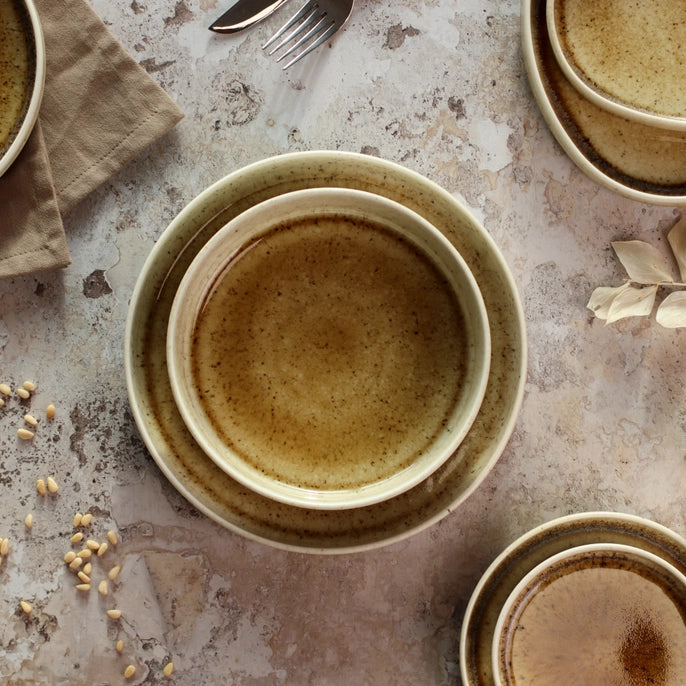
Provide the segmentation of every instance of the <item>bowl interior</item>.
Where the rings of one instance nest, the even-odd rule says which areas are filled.
[[[490,339],[487,314],[478,286],[463,259],[445,237],[417,214],[387,198],[352,189],[320,188],[285,194],[259,204],[234,218],[210,240],[188,268],[172,304],[167,337],[168,370],[174,397],[185,422],[201,447],[224,471],[258,493],[288,504],[321,509],[344,509],[379,502],[411,488],[436,470],[453,452],[474,421],[484,395],[490,363]],[[442,288],[423,286],[429,298],[413,282],[404,286],[406,265],[411,272],[417,262],[440,279]],[[440,306],[455,320],[435,330],[424,312]],[[414,331],[401,324],[411,312]],[[376,280],[378,274],[389,274],[390,281]],[[412,302],[402,295],[408,288]]]

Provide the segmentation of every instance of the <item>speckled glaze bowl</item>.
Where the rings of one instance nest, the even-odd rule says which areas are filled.
[[[680,0],[658,0],[648,3],[637,3],[630,0],[616,0],[611,3],[596,3],[583,0],[547,0],[547,27],[552,47],[560,67],[569,81],[583,97],[603,109],[632,121],[659,128],[686,132],[686,62],[683,58],[683,36],[686,29],[686,5]]]
[[[486,309],[477,284],[465,261],[443,234],[415,212],[383,196],[354,189],[318,188],[286,193],[264,201],[238,215],[209,240],[190,265],[179,286],[170,313],[167,340],[167,358],[172,390],[182,417],[197,442],[223,471],[264,497],[295,506],[329,510],[363,507],[391,498],[423,482],[453,454],[476,418],[486,389],[490,362],[490,336]],[[219,306],[211,334],[198,335],[198,321],[204,321],[225,280],[243,291],[233,307]],[[440,319],[456,322],[446,342],[435,341],[441,321],[434,319],[440,306]],[[390,330],[382,322],[407,319],[415,330]],[[296,275],[278,261],[285,252],[299,265]],[[419,280],[406,284],[404,278],[420,279],[432,277],[430,290]],[[203,373],[197,369],[204,358],[215,360]],[[210,351],[197,349],[199,338]],[[244,398],[237,386],[251,389]],[[374,268],[367,267],[364,259],[374,259]],[[293,240],[306,248],[299,263],[301,251]],[[224,348],[230,335],[237,341]],[[240,307],[253,300],[251,309]],[[240,319],[228,314],[241,311]]]
[[[460,669],[463,686],[493,686],[492,654],[494,637],[499,615],[516,586],[538,565],[566,550],[580,546],[599,544],[618,544],[640,549],[657,556],[673,567],[681,574],[686,574],[686,540],[668,528],[644,518],[629,514],[613,512],[586,512],[560,517],[538,526],[522,535],[505,548],[488,567],[479,580],[470,598],[463,619],[460,638]]]
[[[482,482],[502,453],[513,431],[523,396],[527,364],[526,330],[522,305],[508,265],[487,230],[448,192],[428,179],[400,165],[371,156],[339,151],[317,151],[289,154],[266,159],[230,173],[198,196],[175,218],[159,238],[141,270],[131,298],[125,333],[125,371],[132,413],[150,454],[174,487],[198,509],[232,531],[271,546],[298,552],[336,554],[375,549],[423,531],[456,510]],[[241,212],[268,198],[299,189],[322,187],[357,188],[395,200],[424,217],[450,240],[467,263],[478,284],[488,312],[491,344],[491,362],[486,392],[477,417],[457,450],[436,472],[415,487],[397,496],[364,508],[326,511],[288,506],[260,496],[227,475],[198,446],[180,416],[170,387],[166,359],[166,338],[169,314],[176,290],[191,260],[215,233]]]
[[[511,686],[524,683],[551,683],[576,685],[631,683],[659,683],[679,686],[686,682],[686,577],[661,557],[638,547],[612,543],[600,543],[574,547],[551,556],[525,575],[505,601],[496,624],[492,648],[492,663],[495,686]]]
[[[24,32],[25,46],[26,71],[19,84],[14,84],[23,91],[23,102],[12,106],[8,116],[15,121],[7,130],[7,137],[3,135],[0,141],[0,177],[6,172],[22,150],[32,131],[37,120],[44,89],[46,60],[44,38],[38,13],[32,0],[10,0],[2,9],[3,14],[18,20]],[[0,106],[11,107],[4,97],[0,101]],[[3,31],[8,29],[3,25]],[[11,58],[16,61],[16,55]],[[8,88],[7,83],[2,88]]]

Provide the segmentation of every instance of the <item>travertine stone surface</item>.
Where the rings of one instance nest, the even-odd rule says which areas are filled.
[[[665,237],[679,210],[647,206],[615,195],[582,175],[555,143],[529,92],[519,45],[519,3],[514,0],[399,1],[359,0],[347,27],[323,50],[286,74],[259,50],[262,43],[291,14],[297,0],[251,31],[233,36],[213,35],[206,27],[229,5],[215,0],[94,0],[93,6],[117,38],[185,111],[186,119],[80,205],[65,220],[73,263],[67,270],[0,281],[0,382],[36,381],[38,389],[27,402],[11,397],[0,411],[0,536],[11,540],[0,569],[0,684],[123,684],[126,665],[138,666],[129,683],[162,683],[161,667],[171,658],[175,664],[174,683],[308,686],[459,685],[458,642],[461,617],[473,587],[491,560],[519,534],[555,516],[589,510],[617,510],[645,516],[686,535],[686,409],[684,332],[661,329],[651,317],[605,326],[584,307],[594,286],[619,284],[624,276],[609,245],[611,241],[639,237],[668,253]],[[344,556],[310,556],[273,549],[231,533],[197,512],[169,485],[142,443],[128,407],[123,365],[124,323],[136,276],[158,236],[185,204],[214,181],[248,163],[285,151],[336,149],[369,153],[400,163],[441,184],[479,217],[511,266],[526,311],[530,366],[522,410],[512,439],[491,474],[457,511],[415,537],[376,551]],[[92,563],[92,591],[80,592],[61,558],[69,548],[75,511],[94,514],[85,537],[103,541],[108,530],[117,530],[121,541]],[[16,438],[28,411],[40,419],[33,441]],[[35,482],[52,474],[60,486],[58,494],[38,495]],[[123,569],[104,597],[96,586],[115,563]],[[108,619],[103,610],[117,606],[123,613],[119,620]],[[52,401],[56,417],[48,422],[43,411]],[[22,598],[33,604],[30,616],[19,608]],[[35,517],[30,532],[23,524],[28,511]]]

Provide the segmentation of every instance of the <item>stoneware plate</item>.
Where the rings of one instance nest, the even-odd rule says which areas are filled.
[[[594,181],[628,198],[657,205],[679,206],[686,204],[686,132],[671,131],[628,120],[602,109],[583,97],[566,79],[554,56],[547,29],[546,0],[521,0],[521,35],[523,55],[531,89],[546,122],[560,145],[576,165]]]
[[[664,527],[645,519],[626,514],[603,512],[592,512],[563,517],[544,524],[523,535],[504,550],[488,568],[477,585],[467,606],[461,631],[460,650],[460,669],[464,686],[493,686],[493,676],[491,658],[493,637],[500,611],[510,594],[525,575],[546,559],[569,548],[596,543],[609,543],[633,546],[657,555],[672,565],[681,573],[686,573],[686,540]]]
[[[38,14],[32,0],[12,0],[4,3],[1,11],[0,38],[0,72],[11,75],[14,70],[9,68],[6,62],[25,64],[25,74],[16,77],[9,87],[3,86],[4,91],[0,100],[0,107],[8,107],[8,112],[3,111],[0,120],[0,177],[4,174],[22,150],[36,122],[43,94],[45,78],[45,52],[44,39]],[[20,41],[11,51],[7,48],[13,44],[9,35],[3,35],[5,31],[12,32],[12,38],[16,39],[22,29],[24,33],[25,42]],[[4,127],[1,120],[6,116],[14,121],[13,126]],[[15,97],[8,97],[8,93],[15,89]],[[20,28],[16,27],[15,21],[19,22]]]
[[[198,196],[175,218],[156,243],[141,272],[132,295],[125,336],[125,365],[130,404],[144,442],[167,479],[197,508],[232,531],[273,546],[302,552],[341,553],[378,547],[406,537],[429,526],[453,511],[477,487],[501,454],[511,434],[521,403],[526,373],[526,343],[523,310],[511,273],[487,231],[450,194],[425,178],[401,166],[369,156],[340,152],[310,152],[289,154],[258,162],[225,177]],[[242,211],[270,197],[298,189],[327,186],[356,188],[380,194],[413,209],[438,228],[453,242],[475,276],[487,309],[491,333],[491,361],[488,385],[480,412],[458,450],[432,476],[405,493],[376,505],[346,510],[320,511],[281,504],[252,492],[229,477],[199,448],[186,428],[175,405],[166,368],[166,335],[168,318],[174,295],[188,265],[210,237]]]

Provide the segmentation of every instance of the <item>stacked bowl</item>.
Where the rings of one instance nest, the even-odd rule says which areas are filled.
[[[235,532],[277,547],[308,552],[347,552],[385,545],[429,526],[456,508],[475,489],[498,458],[511,433],[522,398],[526,366],[524,316],[510,272],[486,231],[464,206],[434,183],[396,164],[354,153],[312,152],[277,156],[233,172],[192,201],[162,234],[143,267],[132,298],[127,325],[125,358],[129,397],[136,422],[150,452],[168,478],[199,509]]]
[[[621,0],[597,4],[585,0],[521,0],[521,34],[524,59],[530,85],[538,105],[555,138],[578,167],[595,181],[629,198],[658,205],[686,205],[686,102],[683,97],[683,86],[686,70],[680,47],[680,37],[686,29],[686,8],[683,3],[673,0],[644,3]]]

